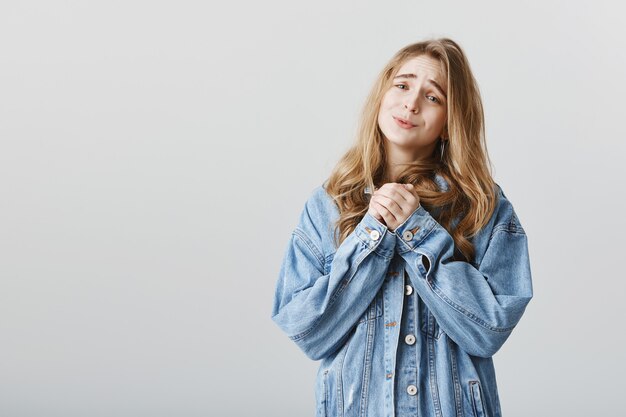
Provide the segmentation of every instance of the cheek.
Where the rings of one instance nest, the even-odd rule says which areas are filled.
[[[384,111],[383,112],[383,107],[381,106],[378,112],[377,117],[377,121],[380,125],[381,122]]]
[[[389,112],[387,103],[384,101],[382,101],[378,113],[378,117],[379,119],[382,118]]]
[[[446,120],[446,113],[439,110],[434,110],[430,115],[431,125],[434,127],[438,128],[444,125]]]
[[[388,93],[384,95],[380,106],[381,110],[386,110],[392,107],[395,100],[392,94],[388,92]]]
[[[447,115],[445,111],[443,112],[442,112],[440,116],[440,120],[441,126],[445,125],[447,119]]]

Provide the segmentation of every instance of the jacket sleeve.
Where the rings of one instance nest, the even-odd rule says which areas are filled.
[[[492,229],[486,249],[478,267],[464,261],[454,260],[454,242],[452,236],[420,205],[405,222],[394,231],[398,240],[396,249],[404,259],[416,290],[443,330],[460,348],[472,355],[486,358],[494,355],[504,343],[520,319],[533,294],[528,250],[527,237],[510,204],[505,215]]]
[[[327,357],[340,347],[374,298],[384,281],[391,259],[395,253],[396,236],[370,214],[365,215],[355,229],[337,248],[328,272],[324,273],[325,257],[321,238],[317,231],[327,227],[327,216],[312,214],[306,205],[299,224],[293,231],[284,255],[275,291],[272,319],[304,352],[310,359],[317,360]]]

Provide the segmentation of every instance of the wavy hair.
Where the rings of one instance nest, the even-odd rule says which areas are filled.
[[[367,212],[370,198],[364,193],[366,187],[373,189],[382,185],[387,173],[387,160],[383,135],[378,125],[378,114],[383,96],[392,86],[393,78],[401,66],[409,59],[425,54],[439,61],[442,71],[447,80],[447,116],[443,131],[448,138],[443,153],[440,146],[430,155],[407,164],[397,179],[397,183],[412,183],[420,198],[420,203],[451,235],[457,248],[467,261],[472,261],[476,251],[470,239],[489,221],[496,204],[496,188],[491,173],[491,163],[486,149],[483,106],[478,86],[466,57],[460,46],[449,38],[426,39],[406,46],[394,55],[378,75],[363,107],[355,142],[340,159],[323,185],[338,206],[340,215],[335,225],[335,243],[337,247],[352,232]],[[439,188],[435,180],[437,173],[448,182],[447,190]]]

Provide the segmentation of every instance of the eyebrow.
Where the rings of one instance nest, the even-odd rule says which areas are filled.
[[[445,97],[447,98],[447,96],[445,92],[441,86],[434,80],[429,78],[428,82],[433,85],[434,85],[437,90]],[[394,80],[399,78],[412,79],[418,79],[417,75],[411,73],[407,73],[405,74],[401,74],[394,77]]]

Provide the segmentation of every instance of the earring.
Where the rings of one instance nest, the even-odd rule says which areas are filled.
[[[446,141],[442,138],[440,138],[440,158],[442,162],[443,160],[443,156],[445,148],[445,143]]]

